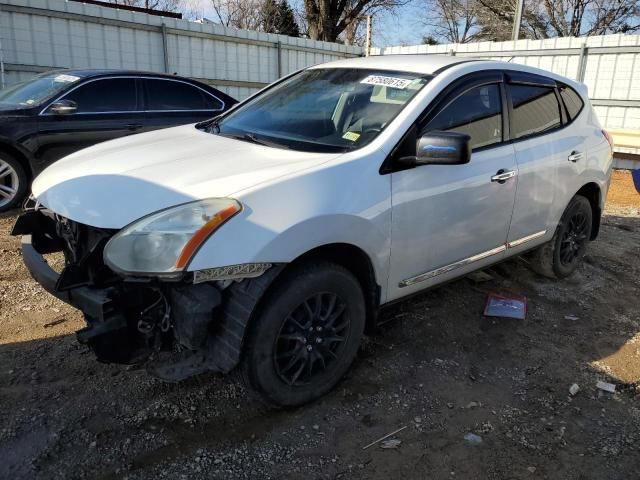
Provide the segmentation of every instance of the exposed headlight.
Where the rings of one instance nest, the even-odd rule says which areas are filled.
[[[149,274],[172,275],[184,270],[199,248],[215,230],[241,210],[241,206],[235,199],[221,198],[214,198],[184,204],[154,213],[135,222],[118,232],[106,245],[104,251],[104,261],[112,269],[119,272],[134,274]]]

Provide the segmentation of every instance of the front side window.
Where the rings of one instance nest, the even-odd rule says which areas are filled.
[[[469,135],[471,139],[471,148],[475,149],[492,145],[502,142],[502,113],[500,89],[498,84],[492,84],[475,87],[459,96],[438,113],[427,125],[424,131],[432,131],[436,130],[457,132]]]
[[[147,110],[154,111],[178,111],[201,110],[221,110],[223,107],[222,102],[196,87],[187,83],[168,80],[154,79],[145,79],[147,95]]]
[[[374,139],[396,116],[430,80],[430,76],[407,72],[332,68],[306,70],[284,81],[231,113],[216,124],[213,132],[221,135],[259,143],[305,151],[339,152],[362,147]]]
[[[101,79],[89,82],[77,88],[64,96],[64,99],[72,101],[76,103],[77,107],[76,113],[108,113],[129,112],[137,110],[137,100],[135,78],[112,78],[110,79]]]
[[[18,109],[34,107],[43,103],[49,99],[80,80],[80,77],[69,73],[59,72],[40,75],[30,80],[10,86],[4,89],[0,90],[0,111],[4,108]]]
[[[511,136],[515,139],[544,132],[559,127],[561,123],[560,110],[554,88],[549,87],[513,84],[508,84],[508,91],[510,92],[513,109],[513,113],[511,116]]]

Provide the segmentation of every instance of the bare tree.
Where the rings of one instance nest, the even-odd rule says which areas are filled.
[[[476,12],[480,29],[477,37],[484,40],[503,41],[512,39],[513,23],[515,18],[516,0],[476,0],[477,4]],[[539,39],[548,37],[548,20],[545,16],[539,1],[525,0],[520,31],[520,36],[526,38]]]
[[[211,0],[211,6],[218,22],[225,26],[241,29],[256,30],[260,30],[262,26],[263,14],[262,6],[263,2],[260,0]]]
[[[636,0],[544,0],[544,9],[549,22],[550,33],[554,36],[565,36],[598,35],[610,33],[627,32],[640,29],[640,24],[638,17],[640,13],[640,1]]]
[[[466,43],[474,41],[477,37],[480,30],[478,26],[477,12],[478,6],[475,0],[426,0],[424,3],[424,15],[421,23],[428,27],[434,40],[438,40],[451,43]]]
[[[182,0],[102,0],[110,3],[135,7],[171,12],[182,12]]]
[[[521,30],[521,37],[537,39],[564,36],[583,36],[613,33],[626,33],[640,30],[638,18],[640,14],[640,0],[525,0]],[[476,0],[479,7],[477,10],[478,20],[481,30],[477,37],[497,41],[510,39],[513,25],[516,0]]]
[[[409,0],[304,0],[305,10],[309,37],[313,39],[334,42],[349,28],[348,36],[351,40],[355,40],[358,29],[358,24],[364,16],[373,14],[382,10],[392,10],[399,6],[407,4]]]

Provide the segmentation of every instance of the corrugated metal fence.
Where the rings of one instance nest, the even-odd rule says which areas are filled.
[[[0,58],[3,62],[5,84],[11,84],[40,72],[60,67],[81,68],[110,68],[143,70],[174,73],[201,80],[217,87],[236,98],[242,99],[285,74],[310,65],[347,57],[361,56],[361,48],[265,33],[226,28],[220,25],[204,24],[61,0],[0,0]]]
[[[119,68],[175,73],[198,79],[215,86],[237,98],[242,99],[283,75],[307,66],[336,59],[362,55],[362,48],[251,31],[230,29],[219,25],[204,24],[61,0],[0,0],[0,60],[4,66],[4,83],[10,84],[40,72],[60,67]],[[615,130],[640,131],[640,35],[608,35],[583,38],[558,38],[542,40],[520,40],[516,42],[486,42],[430,46],[424,45],[372,49],[373,55],[422,53],[480,57],[536,66],[585,82],[588,86],[593,105],[606,128]],[[617,152],[640,155],[640,148],[617,146]]]
[[[372,54],[377,55],[425,53],[485,58],[529,65],[548,70],[585,83],[588,87],[591,100],[603,125],[609,129],[640,130],[640,35],[617,35],[611,35],[577,38],[573,37],[538,40],[524,40],[504,42],[483,42],[464,44],[427,45],[392,47],[373,49]],[[616,150],[621,153],[640,154],[640,149],[631,147],[618,146]]]

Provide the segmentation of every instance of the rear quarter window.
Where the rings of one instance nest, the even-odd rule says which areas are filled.
[[[584,106],[584,102],[580,96],[575,90],[570,87],[566,85],[560,84],[559,89],[560,95],[566,109],[569,120],[571,121],[577,117],[581,111]]]

